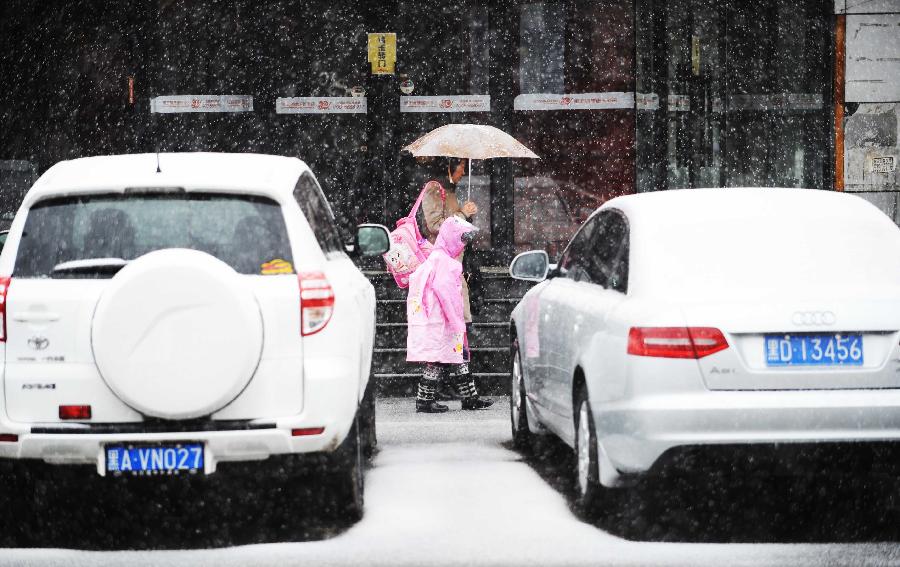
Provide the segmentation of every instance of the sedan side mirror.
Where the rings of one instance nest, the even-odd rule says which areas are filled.
[[[510,274],[512,278],[520,280],[540,282],[546,279],[550,267],[548,254],[542,250],[534,250],[519,254],[513,260],[510,265]]]
[[[390,248],[389,230],[385,226],[378,224],[360,224],[357,229],[355,249],[360,256],[379,256],[387,252]]]

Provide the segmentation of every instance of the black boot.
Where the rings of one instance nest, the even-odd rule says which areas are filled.
[[[457,393],[462,400],[461,408],[464,410],[476,410],[485,409],[489,407],[493,404],[492,400],[483,399],[478,396],[475,383],[469,372],[468,363],[458,364],[454,385]]]
[[[416,402],[416,413],[443,413],[449,411],[448,406],[439,403],[435,401],[435,394],[439,379],[442,373],[442,369],[439,365],[433,364],[426,364],[422,377],[419,382],[418,386]]]
[[[493,404],[493,400],[484,399],[478,396],[473,396],[462,400],[461,409],[466,410],[477,410],[486,409]]]
[[[453,384],[448,380],[441,380],[438,385],[435,395],[435,399],[438,401],[443,402],[459,399],[455,391]]]
[[[433,400],[422,400],[416,399],[416,413],[443,413],[449,411],[449,407],[443,404],[441,404]]]

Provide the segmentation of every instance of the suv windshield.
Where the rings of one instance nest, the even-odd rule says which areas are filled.
[[[110,258],[129,261],[149,252],[169,248],[186,248],[206,252],[223,261],[242,274],[291,273],[293,262],[283,216],[277,203],[266,198],[215,194],[178,194],[103,195],[59,198],[39,202],[29,211],[17,256],[14,275],[21,277],[109,277],[126,262],[109,262]],[[270,269],[277,263],[279,270]]]

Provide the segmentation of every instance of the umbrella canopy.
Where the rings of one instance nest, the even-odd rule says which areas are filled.
[[[493,126],[465,124],[450,124],[438,128],[421,137],[403,149],[416,157],[439,156],[474,159],[479,160],[497,158],[539,158],[536,154],[511,136]]]

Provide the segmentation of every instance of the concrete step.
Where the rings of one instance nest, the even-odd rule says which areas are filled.
[[[508,322],[513,309],[518,302],[519,298],[488,298],[481,302],[474,302],[473,309],[473,321],[478,322]],[[406,298],[401,299],[379,299],[376,305],[376,320],[380,323],[394,323],[406,321]]]
[[[375,374],[376,394],[381,397],[395,396],[414,397],[421,373],[411,373]],[[510,389],[510,375],[505,373],[473,373],[478,393],[482,395],[509,395]]]
[[[483,295],[487,297],[512,297],[521,298],[535,283],[513,279],[507,275],[482,274]]]
[[[422,363],[410,363],[406,361],[406,347],[402,348],[376,348],[373,359],[373,372],[377,374],[396,374],[417,373],[421,371]],[[509,372],[510,364],[510,355],[509,348],[486,347],[484,348],[472,348],[472,353],[470,365],[470,371],[474,373],[500,373]]]
[[[533,286],[533,282],[528,282],[512,279],[506,274],[493,271],[483,271],[481,295],[485,297],[521,297]],[[407,290],[398,287],[390,274],[384,271],[370,271],[364,272],[375,288],[376,296],[380,299],[406,299]]]
[[[474,302],[473,309],[474,329],[469,341],[472,348],[472,361],[469,365],[481,393],[488,394],[508,394],[510,361],[509,346],[509,321],[511,312],[522,296],[533,284],[510,279],[504,268],[496,267],[483,270],[482,301]],[[406,302],[407,290],[397,287],[391,275],[381,269],[372,268],[365,272],[375,288],[378,299],[377,305],[376,350],[372,361],[379,395],[414,396],[422,365],[406,362]]]
[[[473,348],[484,347],[508,347],[510,343],[509,334],[509,324],[505,322],[488,323],[476,322],[473,326],[473,332],[469,339],[469,343]],[[398,348],[405,347],[407,338],[407,324],[402,322],[394,322],[392,323],[378,323],[376,330],[376,348]]]

